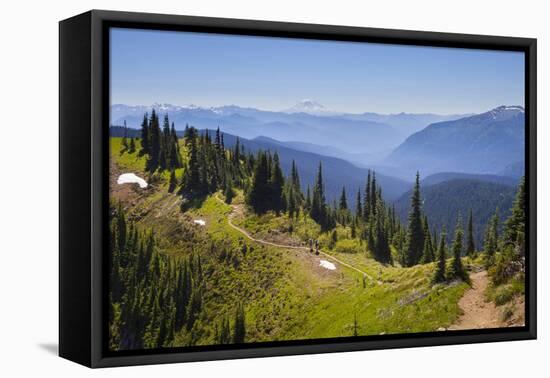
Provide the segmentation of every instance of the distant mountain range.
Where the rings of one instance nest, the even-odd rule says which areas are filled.
[[[467,221],[469,209],[472,209],[473,215],[474,234],[477,248],[481,248],[485,231],[484,227],[498,206],[501,221],[508,217],[518,187],[473,179],[452,179],[432,185],[421,185],[421,194],[423,206],[423,210],[428,217],[432,231],[436,229],[439,233],[444,224],[450,241],[453,234],[459,212],[461,212],[464,230]],[[411,191],[407,191],[395,202],[396,212],[403,224],[407,224],[407,219],[410,206]]]
[[[268,111],[231,105],[218,107],[179,106],[168,104],[155,104],[148,106],[132,106],[121,104],[111,105],[111,125],[123,125],[125,120],[128,127],[139,128],[145,113],[154,109],[161,115],[168,114],[178,130],[184,130],[186,123],[200,129],[215,129],[219,126],[224,132],[250,139],[262,136],[281,141],[305,143],[321,146],[330,146],[354,155],[353,161],[362,165],[371,165],[384,157],[402,142],[412,133],[427,126],[431,122],[460,118],[460,115],[406,114],[385,115],[373,113],[355,114],[337,113],[329,111],[322,105],[312,100],[305,100],[285,111]]]
[[[384,164],[410,170],[411,173],[418,170],[425,176],[433,173],[450,171],[472,173],[487,173],[492,174],[501,173],[512,164],[520,165],[524,158],[525,140],[525,118],[524,109],[519,106],[501,106],[485,113],[456,120],[435,123],[410,136],[388,156]],[[519,176],[517,171],[514,176]]]

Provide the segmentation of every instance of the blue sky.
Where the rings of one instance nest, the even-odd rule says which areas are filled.
[[[122,103],[130,105],[149,105],[156,102],[183,105],[218,106],[231,104],[268,110],[281,110],[289,108],[303,99],[313,99],[333,111],[360,113],[368,111],[383,113],[411,112],[420,113],[427,112],[444,114],[482,112],[500,105],[524,105],[524,53],[480,50],[425,47],[241,36],[127,29],[111,29],[111,103]]]

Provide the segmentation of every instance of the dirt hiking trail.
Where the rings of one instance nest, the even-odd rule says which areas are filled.
[[[287,249],[294,249],[308,251],[310,250],[307,247],[291,245],[287,245],[275,243],[268,241],[256,238],[244,229],[236,225],[232,221],[232,219],[235,215],[244,213],[241,207],[231,204],[232,211],[228,218],[228,225],[242,234],[247,238],[258,243],[275,247]],[[358,268],[355,267],[319,249],[319,253],[324,256],[340,264],[361,274],[377,284],[381,283],[375,279],[367,273]],[[217,196],[213,196],[216,200],[225,205],[225,202]]]
[[[463,312],[456,322],[447,329],[451,330],[493,328],[501,327],[502,323],[500,320],[500,312],[493,302],[486,302],[485,297],[485,291],[488,285],[488,280],[487,271],[481,271],[470,274],[470,278],[472,283],[472,288],[468,289],[459,301],[459,305]]]

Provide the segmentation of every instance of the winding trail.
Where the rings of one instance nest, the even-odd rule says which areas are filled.
[[[472,283],[472,288],[468,289],[459,301],[459,305],[463,312],[456,322],[447,329],[452,330],[475,329],[486,328],[495,328],[502,327],[502,323],[500,320],[500,314],[494,303],[485,301],[485,291],[488,285],[488,280],[487,271],[481,271],[470,274],[470,278]]]
[[[275,247],[287,249],[303,250],[309,253],[309,248],[302,246],[297,246],[280,244],[256,238],[249,233],[249,232],[233,223],[232,220],[237,210],[237,206],[231,204],[232,211],[228,217],[228,222],[229,226],[245,236],[248,239],[258,243]],[[319,249],[319,254],[320,254],[336,262],[341,265],[353,270],[361,274],[377,284],[381,284],[370,275],[362,270],[351,265]],[[216,195],[214,197],[218,201],[225,205],[228,205]]]

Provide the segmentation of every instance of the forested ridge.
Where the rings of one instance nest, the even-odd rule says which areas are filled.
[[[326,180],[321,163],[313,186],[304,188],[300,180],[299,162],[293,162],[289,174],[285,176],[281,168],[278,152],[268,150],[251,153],[238,140],[232,148],[225,148],[222,130],[200,132],[192,126],[186,126],[183,138],[179,138],[173,123],[165,115],[161,128],[158,115],[153,111],[150,116],[145,113],[139,137],[122,135],[118,156],[133,156],[144,159],[144,171],[152,181],[159,180],[167,182],[163,190],[179,199],[179,213],[186,214],[201,210],[213,195],[220,196],[230,205],[236,200],[242,201],[250,215],[245,225],[255,219],[288,219],[285,235],[307,245],[312,240],[318,240],[321,248],[348,256],[356,261],[376,260],[380,267],[410,267],[425,266],[422,271],[429,272],[429,285],[443,285],[456,280],[468,282],[468,266],[464,266],[464,258],[468,257],[467,264],[478,261],[488,270],[496,287],[516,280],[524,272],[525,180],[520,182],[512,209],[504,222],[500,219],[502,210],[495,208],[490,221],[485,224],[478,223],[470,207],[457,209],[452,227],[434,228],[424,209],[420,176],[418,172],[410,196],[406,222],[401,221],[394,204],[386,202],[374,171],[369,171],[363,188],[342,188],[339,200],[328,203],[325,192]],[[224,288],[212,286],[214,277],[217,283],[225,265],[236,275],[249,261],[263,261],[266,252],[240,241],[230,245],[219,240],[200,239],[192,250],[176,256],[162,252],[167,244],[166,235],[157,234],[154,225],[144,224],[120,202],[111,202],[111,275],[110,348],[115,349],[155,348],[182,345],[239,343],[260,339],[275,331],[260,329],[273,320],[265,319],[258,323],[255,308],[252,314],[247,314],[253,306],[245,296],[225,307],[223,314],[210,314],[212,303],[226,303],[214,292],[227,293]],[[349,195],[354,197],[355,208],[349,208]],[[480,231],[485,236],[482,244],[476,236]],[[257,321],[249,328],[250,315]]]

